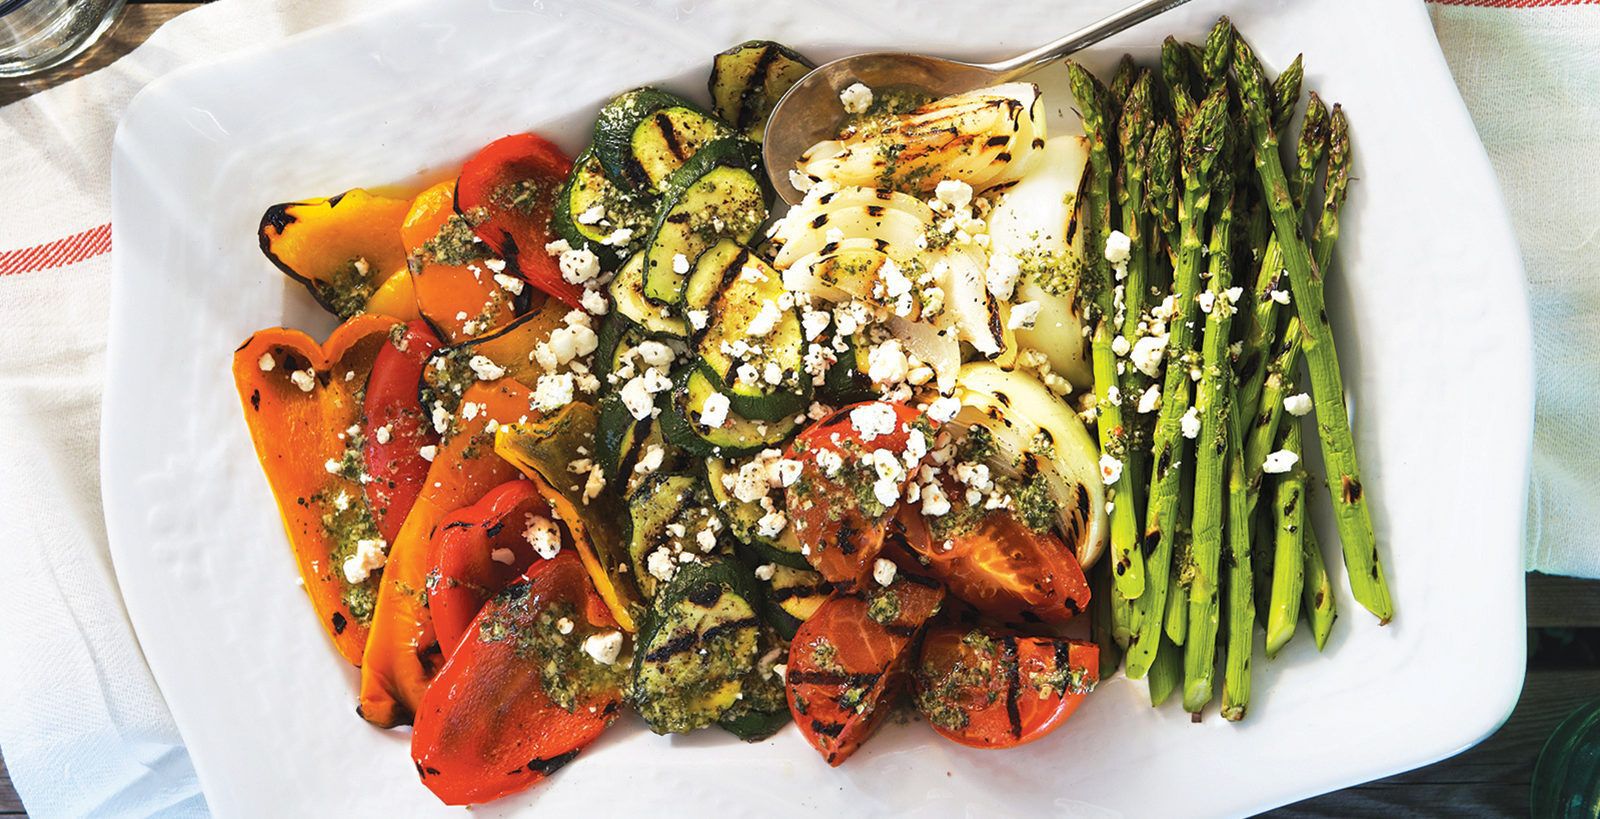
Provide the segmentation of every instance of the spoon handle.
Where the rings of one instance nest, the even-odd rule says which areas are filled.
[[[1142,0],[1054,41],[1010,59],[987,66],[1000,74],[999,81],[1009,80],[1051,60],[1068,55],[1112,36],[1153,17],[1189,2],[1189,0]]]

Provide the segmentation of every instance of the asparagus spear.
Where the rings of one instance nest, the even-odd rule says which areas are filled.
[[[1188,630],[1188,587],[1192,574],[1191,553],[1193,540],[1191,527],[1193,502],[1192,479],[1181,484],[1181,499],[1177,532],[1173,542],[1173,557],[1164,624],[1165,637],[1180,647],[1186,641]],[[1193,469],[1186,469],[1187,474]]]
[[[1272,122],[1274,130],[1280,133],[1288,128],[1296,108],[1304,77],[1303,55],[1297,55],[1293,61],[1273,80],[1271,92],[1272,108]]]
[[[1149,288],[1163,293],[1171,289],[1173,255],[1179,244],[1177,212],[1180,193],[1178,162],[1178,138],[1172,124],[1163,120],[1152,134],[1148,151],[1147,188],[1146,203],[1149,209],[1152,240],[1148,244],[1152,257],[1149,268]]]
[[[1092,570],[1091,615],[1091,636],[1098,648],[1099,666],[1099,679],[1107,680],[1115,673],[1121,660],[1122,652],[1112,635],[1112,593],[1113,586],[1108,561],[1103,560]]]
[[[1277,150],[1278,140],[1271,124],[1262,65],[1247,43],[1236,37],[1234,47],[1234,67],[1240,93],[1255,142],[1255,164],[1284,254],[1294,300],[1304,329],[1303,346],[1311,379],[1324,462],[1329,472],[1329,484],[1353,596],[1383,623],[1390,622],[1394,609],[1383,573],[1359,470],[1333,334],[1325,312],[1322,275],[1306,245],[1295,214],[1286,179]]]
[[[1293,636],[1300,615],[1305,577],[1305,568],[1303,559],[1305,515],[1304,500],[1305,472],[1298,462],[1291,471],[1281,476],[1275,486],[1274,516],[1275,520],[1275,543],[1271,589],[1268,610],[1265,651],[1269,658],[1275,657]],[[1281,448],[1298,457],[1301,453],[1301,426],[1291,418],[1284,431]]]
[[[1148,686],[1152,707],[1158,707],[1168,699],[1177,686],[1181,678],[1182,667],[1182,653],[1179,646],[1163,638],[1160,642],[1158,650],[1149,669],[1148,678]]]
[[[1233,43],[1237,39],[1235,30],[1228,17],[1220,17],[1209,33],[1202,51],[1199,64],[1201,75],[1208,87],[1216,87],[1225,79],[1231,62]]]
[[[1128,96],[1139,71],[1133,57],[1129,54],[1125,53],[1120,59],[1113,72],[1112,78],[1107,87],[1108,98],[1114,106],[1121,106]]]
[[[1229,518],[1227,526],[1230,555],[1228,578],[1227,614],[1228,622],[1225,667],[1221,713],[1228,721],[1239,721],[1245,716],[1251,694],[1251,659],[1256,618],[1250,529],[1249,525],[1252,515],[1244,485],[1246,480],[1241,446],[1236,433],[1230,443],[1229,480]],[[1238,424],[1229,419],[1237,434]]]
[[[1096,77],[1076,63],[1068,63],[1069,81],[1079,106],[1089,144],[1089,182],[1081,198],[1090,264],[1083,282],[1092,291],[1094,312],[1091,351],[1097,403],[1097,429],[1111,512],[1111,562],[1116,589],[1127,600],[1137,599],[1144,591],[1143,553],[1138,546],[1138,510],[1140,506],[1135,484],[1125,465],[1130,461],[1126,427],[1123,420],[1116,357],[1113,350],[1115,309],[1113,285],[1105,250],[1111,227],[1111,165],[1108,143],[1111,119],[1107,110],[1107,92]]]
[[[1173,555],[1182,482],[1180,466],[1184,451],[1181,420],[1189,407],[1192,385],[1189,372],[1194,363],[1194,340],[1198,309],[1195,297],[1200,290],[1201,234],[1210,202],[1211,188],[1226,125],[1227,105],[1226,89],[1221,87],[1201,104],[1184,130],[1181,157],[1184,192],[1179,203],[1178,220],[1181,238],[1176,252],[1171,313],[1166,316],[1168,361],[1162,384],[1162,401],[1152,442],[1152,492],[1146,511],[1144,543],[1155,544],[1152,552]],[[1179,643],[1186,635],[1186,629],[1175,629],[1170,615],[1167,619],[1167,632]],[[1138,640],[1153,641],[1157,636],[1153,629],[1142,629]],[[1146,656],[1155,650],[1155,644],[1147,641],[1140,651]]]
[[[1280,301],[1284,266],[1282,249],[1275,234],[1269,242],[1257,273],[1252,292],[1253,309],[1245,326],[1239,367],[1240,391],[1240,407],[1247,417],[1258,417],[1268,355],[1279,326]],[[1316,94],[1312,92],[1297,148],[1298,173],[1291,181],[1291,197],[1300,212],[1303,192],[1314,186],[1316,173],[1327,146],[1328,110]],[[1259,473],[1254,473],[1253,485],[1259,482]],[[1258,466],[1258,462],[1247,459],[1247,465]]]
[[[1154,114],[1152,99],[1153,79],[1148,71],[1141,71],[1131,87],[1119,119],[1118,136],[1121,165],[1119,199],[1122,233],[1128,237],[1130,249],[1124,272],[1120,267],[1116,274],[1120,279],[1114,292],[1119,336],[1113,342],[1126,419],[1129,454],[1124,467],[1132,486],[1142,488],[1148,471],[1149,447],[1154,418],[1137,412],[1141,399],[1154,380],[1128,364],[1127,355],[1138,336],[1148,294],[1149,247],[1152,242],[1146,203],[1146,168]],[[1133,510],[1136,525],[1143,519],[1142,503]]]
[[[1316,645],[1319,651],[1324,648],[1337,615],[1332,586],[1314,528],[1310,526],[1302,503],[1303,530],[1303,563],[1304,567],[1303,604],[1302,610],[1310,624]]]
[[[1198,85],[1198,67],[1191,58],[1190,52],[1176,39],[1169,35],[1162,44],[1160,67],[1168,99],[1178,124],[1185,127],[1197,108],[1192,89]]]
[[[1229,351],[1233,302],[1229,297],[1232,232],[1235,204],[1232,192],[1233,168],[1225,163],[1218,175],[1217,188],[1225,198],[1212,233],[1210,248],[1210,285],[1197,299],[1206,315],[1200,379],[1195,404],[1200,416],[1200,431],[1196,443],[1196,460],[1193,525],[1194,537],[1191,554],[1192,575],[1189,587],[1189,632],[1185,642],[1184,709],[1198,714],[1212,698],[1217,634],[1219,626],[1219,579],[1224,536],[1224,506],[1228,491],[1226,476],[1232,437],[1228,390],[1233,374]]]

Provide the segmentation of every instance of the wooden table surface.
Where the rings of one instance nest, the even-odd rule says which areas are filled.
[[[1529,574],[1526,588],[1530,647],[1526,686],[1511,718],[1501,730],[1480,745],[1444,762],[1307,800],[1266,814],[1272,817],[1324,816],[1329,817],[1377,816],[1392,817],[1453,815],[1524,816],[1528,813],[1528,787],[1537,753],[1558,722],[1581,704],[1600,695],[1600,582]],[[103,67],[144,41],[160,24],[200,3],[155,3],[133,0],[103,43],[70,65],[28,81],[0,81],[0,106]],[[25,812],[0,759],[0,816],[17,816]]]

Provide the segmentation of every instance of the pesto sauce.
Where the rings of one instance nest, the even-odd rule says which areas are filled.
[[[554,703],[571,714],[582,703],[611,692],[622,690],[626,683],[627,664],[620,660],[609,665],[597,662],[584,651],[583,644],[588,637],[606,630],[591,627],[572,604],[544,599],[538,611],[532,611],[527,586],[519,584],[496,597],[486,608],[487,615],[479,622],[478,640],[489,643],[510,641],[517,657],[537,665],[541,687]],[[564,618],[573,623],[573,630],[563,635],[557,624]]]
[[[338,268],[325,280],[314,284],[320,298],[338,317],[347,318],[363,311],[368,301],[377,288],[372,282],[371,271],[363,275],[357,263],[363,260],[359,258],[351,258]]]
[[[917,708],[934,725],[953,731],[962,730],[969,722],[968,710],[991,705],[999,698],[992,684],[998,672],[994,658],[997,654],[992,638],[977,629],[962,637],[963,645],[972,650],[958,653],[956,662],[949,669],[938,669],[938,674],[924,662],[921,668],[915,697]],[[975,695],[985,695],[985,702],[974,702]]]
[[[468,219],[458,214],[452,214],[444,222],[434,237],[426,241],[417,251],[415,260],[419,265],[431,263],[447,266],[461,266],[473,261],[486,258],[490,255],[487,246],[476,236]]]
[[[868,602],[867,614],[870,619],[879,624],[888,624],[894,621],[899,615],[901,611],[901,604],[897,593],[890,589],[885,589],[872,594]]]
[[[358,541],[382,539],[363,492],[350,493],[346,486],[336,483],[311,496],[311,501],[323,510],[321,516],[322,529],[330,544],[330,564],[326,569],[341,585],[341,601],[350,611],[353,618],[360,624],[369,624],[376,604],[377,589],[381,572],[373,571],[365,581],[352,584],[344,577],[343,566],[345,561],[356,553]],[[360,475],[360,454],[358,446],[348,446],[341,461],[339,476],[345,478],[352,468],[352,454],[354,458],[353,474]],[[339,498],[343,497],[342,510]]]

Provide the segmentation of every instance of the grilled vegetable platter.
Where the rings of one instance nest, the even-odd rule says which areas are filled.
[[[1347,115],[1303,90],[1300,59],[1272,77],[1225,18],[1199,45],[1168,39],[1156,65],[1125,58],[1108,78],[1063,63],[1074,99],[1048,99],[1024,81],[933,99],[913,89],[846,87],[838,137],[815,145],[788,174],[805,201],[779,208],[759,156],[767,114],[813,63],[777,42],[749,41],[713,57],[707,96],[693,100],[652,86],[625,91],[599,108],[590,142],[573,156],[534,132],[487,143],[448,180],[405,196],[361,190],[267,207],[257,236],[264,255],[342,323],[322,341],[289,327],[260,330],[234,351],[233,370],[245,418],[315,613],[340,656],[359,669],[358,714],[381,729],[409,724],[417,775],[446,804],[482,804],[550,778],[629,711],[657,734],[720,730],[734,741],[766,741],[791,722],[828,765],[842,765],[885,719],[910,715],[950,742],[993,750],[1035,741],[1063,724],[1103,678],[1145,678],[1155,706],[1178,692],[1186,712],[1245,718],[1256,632],[1271,659],[1296,635],[1323,647],[1335,619],[1332,575],[1306,516],[1311,503],[1331,503],[1352,596],[1383,623],[1393,614],[1365,501],[1323,292],[1352,168]],[[1047,106],[1078,110],[1084,133],[1047,134]],[[1326,474],[1311,475],[1301,454],[1319,445]]]

